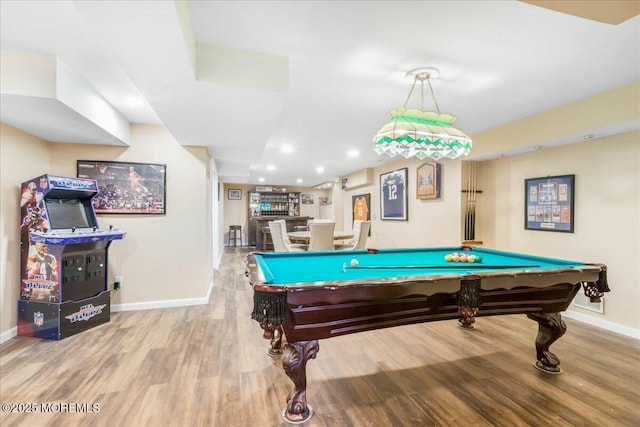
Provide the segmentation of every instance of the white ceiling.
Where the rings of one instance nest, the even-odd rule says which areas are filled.
[[[216,160],[222,182],[259,184],[259,177],[267,178],[265,184],[296,185],[297,178],[310,187],[386,160],[372,153],[372,136],[388,119],[388,110],[403,105],[412,82],[404,76],[411,69],[426,66],[439,68],[441,76],[433,84],[440,111],[458,116],[457,127],[471,135],[572,102],[640,79],[640,21],[637,5],[627,20],[615,26],[517,1],[116,1],[0,1],[2,64],[3,75],[9,61],[3,52],[23,52],[56,59],[87,83],[88,90],[74,92],[79,97],[102,97],[126,123],[164,124],[182,145],[205,146]],[[17,93],[3,76],[1,121],[50,141],[128,145],[128,137],[109,131],[97,120],[88,120],[81,107],[76,114],[61,97]],[[125,100],[142,96],[143,105],[131,106]],[[435,109],[429,95],[425,92],[424,109]],[[281,145],[293,145],[293,154],[280,153]],[[350,149],[359,150],[359,156],[351,159],[345,154]],[[413,97],[408,106],[420,107],[419,97]],[[315,166],[324,166],[325,172],[318,173]]]

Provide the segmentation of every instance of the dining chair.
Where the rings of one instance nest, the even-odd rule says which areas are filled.
[[[277,221],[269,221],[268,223],[275,252],[299,252],[304,251],[304,248],[299,245],[294,245],[289,242],[285,241],[286,232],[286,228],[283,229],[283,226],[281,222],[276,220]]]
[[[271,230],[271,240],[273,243],[273,248],[274,252],[304,252],[305,248],[304,245],[302,245],[291,243],[291,241],[287,235],[287,223],[283,220],[276,220],[274,221],[269,221],[269,230]]]
[[[287,224],[286,220],[281,219],[279,220],[273,220],[281,224],[282,236],[286,246],[289,248],[289,251],[306,251],[307,248],[305,244],[292,243],[288,235],[288,231]]]
[[[313,222],[309,225],[310,229],[310,237],[308,251],[321,251],[334,250],[334,238],[335,222]]]
[[[353,226],[353,237],[350,241],[345,244],[336,244],[335,247],[336,250],[348,250],[365,249],[368,235],[370,228],[370,221],[355,220]]]

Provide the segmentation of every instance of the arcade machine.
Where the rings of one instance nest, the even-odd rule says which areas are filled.
[[[112,241],[124,238],[125,233],[111,227],[107,230],[99,229],[92,201],[98,192],[97,181],[90,179],[56,176],[45,174],[22,183],[21,210],[21,268],[20,299],[18,303],[18,335],[59,340],[110,321],[110,293],[107,279],[108,263],[108,249]]]

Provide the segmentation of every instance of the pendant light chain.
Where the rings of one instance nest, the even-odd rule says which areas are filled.
[[[415,78],[412,86],[409,92],[404,104],[404,108],[406,108],[408,103],[410,99],[416,84],[417,78]]]
[[[434,103],[438,114],[441,114],[440,111],[432,86],[429,77],[427,77],[427,79]]]

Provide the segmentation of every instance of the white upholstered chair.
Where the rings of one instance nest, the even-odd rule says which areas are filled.
[[[319,251],[334,250],[334,239],[335,222],[312,222],[309,224],[310,232],[310,237],[308,251]]]
[[[355,220],[353,226],[353,237],[350,241],[345,244],[336,244],[335,247],[336,250],[348,250],[365,249],[366,243],[370,228],[370,221]]]
[[[281,224],[281,227],[283,239],[285,243],[289,249],[291,252],[293,248],[295,250],[293,251],[306,250],[306,244],[304,244],[292,243],[288,235],[288,232],[287,223],[285,220],[281,219],[282,220],[274,220]]]
[[[304,251],[303,245],[292,244],[288,238],[286,230],[286,224],[284,220],[278,220],[274,221],[271,221],[268,223],[275,252],[299,252]]]

